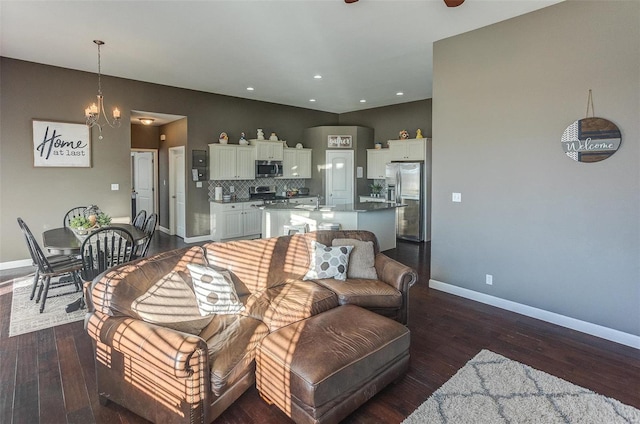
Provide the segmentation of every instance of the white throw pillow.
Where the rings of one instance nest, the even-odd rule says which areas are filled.
[[[212,321],[212,316],[203,317],[200,313],[195,295],[191,288],[184,280],[179,272],[173,271],[164,276],[144,293],[134,300],[131,305],[131,310],[137,313],[142,320],[151,323],[196,335],[207,325]]]
[[[333,278],[342,281],[346,280],[350,253],[354,246],[343,246],[329,247],[315,241],[309,270],[303,278],[304,280]]]
[[[244,306],[239,300],[234,286],[228,271],[219,271],[212,268],[196,264],[187,264],[187,267],[192,277],[194,290],[200,312],[204,316],[214,314],[235,314],[244,310]]]
[[[375,267],[375,259],[373,243],[372,241],[363,241],[355,239],[343,238],[337,238],[332,241],[332,246],[339,246],[352,245],[353,249],[350,255],[347,276],[348,278],[371,279],[378,279],[377,273]]]

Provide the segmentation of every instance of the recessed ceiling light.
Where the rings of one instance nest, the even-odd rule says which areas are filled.
[[[316,74],[315,76],[314,74],[314,79],[322,79],[322,76],[318,74]]]
[[[398,96],[402,96],[405,94],[402,92],[397,92],[396,95]]]
[[[367,101],[365,99],[361,99],[360,102],[360,103],[364,103]]]
[[[151,125],[154,121],[154,119],[150,118],[139,118],[140,122],[145,125]]]
[[[308,100],[311,102],[316,102],[316,99],[312,99]]]
[[[247,87],[247,91],[254,91],[254,87]]]

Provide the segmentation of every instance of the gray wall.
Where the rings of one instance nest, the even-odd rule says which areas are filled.
[[[380,142],[386,147],[386,141],[392,139],[398,139],[400,130],[405,130],[409,131],[411,137],[415,137],[416,129],[421,129],[424,137],[431,137],[432,133],[432,99],[423,100],[383,107],[374,108],[358,111],[340,114],[339,119],[340,125],[358,125],[373,128],[375,141]]]
[[[354,152],[354,202],[359,194],[369,194],[368,181],[366,178],[366,149],[374,147],[373,135],[374,129],[357,126],[319,126],[306,129],[303,136],[303,143],[304,147],[313,148],[312,159],[312,179],[307,181],[306,186],[309,187],[311,193],[316,193],[322,196],[325,196],[325,174],[324,167],[327,148],[328,135],[352,135],[352,149]],[[362,167],[364,173],[363,178],[356,178],[356,169],[358,166]]]
[[[98,141],[96,131],[92,135],[92,168],[33,168],[31,122],[33,118],[82,123],[84,107],[95,101],[97,78],[95,74],[54,67],[1,57],[0,62],[0,172],[0,263],[29,258],[26,246],[16,221],[16,217],[22,217],[38,237],[44,229],[62,226],[63,215],[73,206],[95,203],[112,216],[128,216],[130,212],[130,166],[131,128],[129,117],[131,109],[188,116],[188,133],[185,140],[187,161],[186,171],[190,172],[192,149],[207,149],[207,144],[216,140],[221,131],[229,132],[231,141],[236,143],[242,130],[251,137],[257,128],[263,128],[268,135],[272,130],[294,145],[301,138],[305,128],[320,125],[332,125],[338,123],[338,116],[334,114],[123,79],[103,76],[102,83],[106,106],[110,108],[118,106],[122,112],[123,124],[119,129],[106,128],[103,141]],[[197,189],[187,174],[187,237],[209,235],[209,208],[207,188]],[[168,222],[161,203],[161,224]],[[112,182],[120,185],[120,191],[110,191]],[[167,162],[160,148],[161,165]]]
[[[640,87],[640,2],[574,2],[570,1],[472,32],[437,42],[434,46],[433,125],[433,212],[431,278],[439,281],[640,336],[640,149],[639,145]],[[563,152],[559,141],[565,128],[577,119],[585,118],[588,90],[592,88],[596,116],[609,119],[621,129],[623,146],[606,161],[588,164],[571,161]],[[451,192],[462,192],[462,203],[451,203]],[[493,274],[493,286],[485,285],[485,274]]]

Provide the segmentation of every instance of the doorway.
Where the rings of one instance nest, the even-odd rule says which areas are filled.
[[[325,201],[327,205],[349,204],[354,202],[354,154],[353,150],[327,150],[325,156],[326,171],[325,186]]]
[[[132,189],[131,216],[135,217],[138,212],[142,210],[146,211],[148,216],[158,211],[158,195],[157,190],[158,172],[158,151],[155,149],[132,149],[131,154],[131,173]]]
[[[185,216],[186,214],[186,192],[185,169],[185,146],[169,147],[169,231],[171,235],[176,235],[184,239],[186,234],[185,228],[186,224]]]

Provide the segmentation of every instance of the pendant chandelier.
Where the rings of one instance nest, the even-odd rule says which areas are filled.
[[[104,109],[104,102],[101,87],[101,64],[100,47],[106,43],[100,40],[92,40],[98,46],[98,84],[97,103],[94,103],[85,109],[86,125],[90,128],[96,126],[99,131],[99,139],[103,140],[102,132],[102,128],[105,123],[112,128],[119,128],[121,124],[120,117],[121,119],[121,112],[117,107],[113,109],[112,115],[114,120],[110,120],[107,116]],[[100,120],[101,116],[105,119],[101,125]]]

